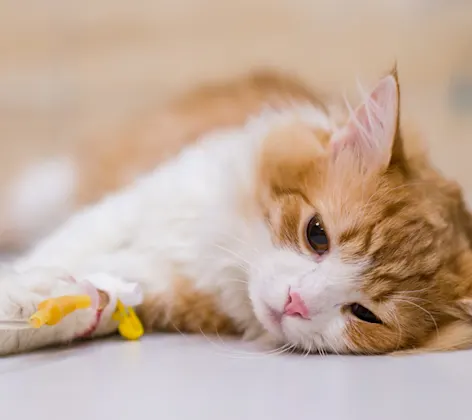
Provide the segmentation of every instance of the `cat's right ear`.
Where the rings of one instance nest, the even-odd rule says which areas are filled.
[[[331,148],[332,160],[335,166],[341,165],[358,171],[362,174],[378,172],[386,168],[395,161],[401,158],[402,150],[401,141],[399,133],[399,86],[396,71],[392,73],[382,79],[368,95],[364,95],[362,103],[354,110],[350,109],[350,117],[346,125],[335,134],[331,141]]]

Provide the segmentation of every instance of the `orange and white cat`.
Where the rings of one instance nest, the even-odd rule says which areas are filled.
[[[0,319],[19,319],[31,314],[39,300],[81,291],[81,280],[88,280],[106,291],[107,277],[140,283],[145,300],[136,308],[147,330],[236,333],[252,338],[266,338],[275,344],[310,351],[371,354],[413,349],[440,350],[472,346],[472,225],[458,187],[442,178],[422,159],[405,156],[399,120],[399,89],[396,73],[385,76],[341,124],[327,106],[302,86],[285,77],[258,75],[226,85],[205,89],[164,108],[138,133],[88,147],[73,159],[32,169],[14,188],[4,220],[11,228],[7,238],[28,234],[30,239],[53,220],[64,216],[68,220],[0,274]],[[70,341],[85,334],[95,337],[115,332],[117,325],[110,317],[114,306],[110,303],[99,318],[93,310],[78,311],[56,326],[33,331],[0,331],[0,354],[4,355]]]

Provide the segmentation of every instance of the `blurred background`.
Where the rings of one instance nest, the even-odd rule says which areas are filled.
[[[368,85],[391,68],[393,61],[397,60],[402,87],[403,117],[415,119],[428,142],[434,160],[447,174],[461,181],[472,203],[472,0],[129,0],[44,0],[38,1],[0,0],[0,183],[4,184],[18,167],[39,158],[67,150],[85,139],[119,130],[141,113],[181,92],[206,81],[218,81],[256,69],[274,67],[297,75],[307,83],[324,91],[354,93],[357,79]]]

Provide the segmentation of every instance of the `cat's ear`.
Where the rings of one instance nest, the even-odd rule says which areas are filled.
[[[362,102],[355,110],[350,109],[350,116],[346,125],[332,137],[331,150],[333,162],[343,166],[350,163],[363,173],[370,173],[380,171],[392,164],[402,159],[403,153],[399,129],[399,109],[400,93],[396,70],[381,80],[369,94],[364,95]]]

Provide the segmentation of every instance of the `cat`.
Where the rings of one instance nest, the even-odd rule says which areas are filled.
[[[44,203],[68,219],[0,273],[0,320],[29,317],[39,301],[50,297],[80,292],[80,280],[106,275],[141,284],[145,300],[136,308],[146,330],[236,334],[286,349],[292,348],[308,352],[379,354],[401,351],[434,351],[469,348],[472,344],[472,224],[458,185],[439,174],[423,155],[407,156],[404,145],[409,139],[400,123],[400,88],[396,70],[381,78],[373,89],[343,119],[329,103],[286,75],[260,74],[198,91],[160,110],[143,132],[87,147],[69,163],[61,164],[40,179],[63,183],[58,196]],[[0,331],[0,355],[6,355],[69,342],[80,336],[97,337],[115,333],[117,325],[112,316],[114,308],[110,303],[99,315],[93,310],[77,311],[55,326],[32,331]],[[41,201],[20,214],[34,218]],[[22,225],[12,210],[10,224],[16,227]],[[12,200],[12,208],[30,200]],[[44,224],[47,212],[38,211]]]

